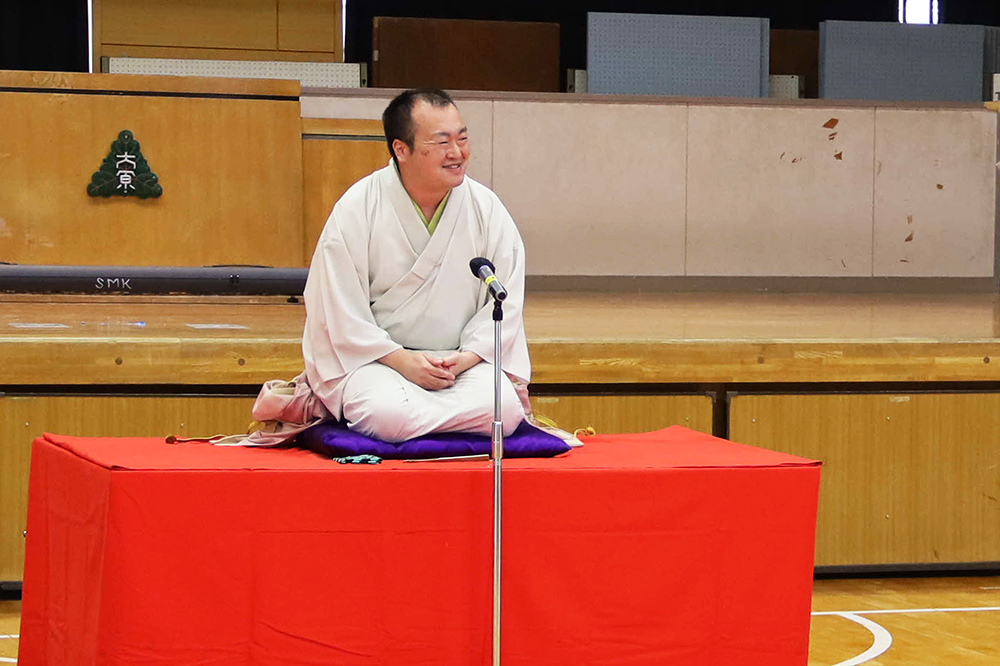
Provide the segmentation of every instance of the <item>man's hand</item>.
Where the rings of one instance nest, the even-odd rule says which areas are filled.
[[[430,354],[399,349],[377,360],[382,363],[394,369],[411,382],[427,390],[439,390],[454,385],[456,373],[446,366],[443,359],[437,358]]]
[[[483,360],[479,355],[474,352],[468,351],[456,351],[442,358],[443,367],[450,371],[456,377]]]

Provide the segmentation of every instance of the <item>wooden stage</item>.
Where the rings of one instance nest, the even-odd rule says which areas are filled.
[[[999,566],[1000,556],[1000,298],[993,294],[763,294],[569,293],[529,293],[525,316],[533,367],[533,408],[567,428],[592,427],[599,432],[636,432],[680,424],[749,444],[823,460],[816,562],[829,569]],[[20,580],[29,444],[42,431],[90,435],[199,435],[242,431],[250,420],[249,409],[261,381],[295,376],[302,368],[300,345],[304,307],[281,298],[0,295],[0,482],[0,581]]]
[[[1000,337],[1000,300],[995,295],[681,294],[536,293],[527,297],[525,316],[536,384],[622,384],[788,382],[903,382],[1000,381]],[[278,297],[97,297],[0,295],[0,341],[3,351],[0,385],[181,384],[254,384],[300,371],[303,306]]]

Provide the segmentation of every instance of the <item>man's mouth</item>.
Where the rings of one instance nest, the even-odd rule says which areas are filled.
[[[462,167],[463,166],[462,162],[457,164],[450,165],[446,165],[442,168],[456,170]]]

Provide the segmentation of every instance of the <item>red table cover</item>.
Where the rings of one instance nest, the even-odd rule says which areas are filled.
[[[206,444],[169,444],[154,438],[80,438],[47,434],[33,443],[19,661],[20,665],[224,665],[277,664],[486,666],[492,659],[492,463],[488,461],[434,462],[387,461],[379,465],[342,465],[305,451],[214,447]],[[502,663],[512,665],[806,664],[819,463],[732,443],[677,426],[648,434],[587,437],[585,447],[555,458],[503,461]]]

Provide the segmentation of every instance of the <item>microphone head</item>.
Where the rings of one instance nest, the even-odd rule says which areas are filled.
[[[495,273],[495,269],[493,265],[488,259],[481,257],[475,257],[470,262],[470,268],[474,276],[480,279],[480,271],[484,266],[488,268]]]

